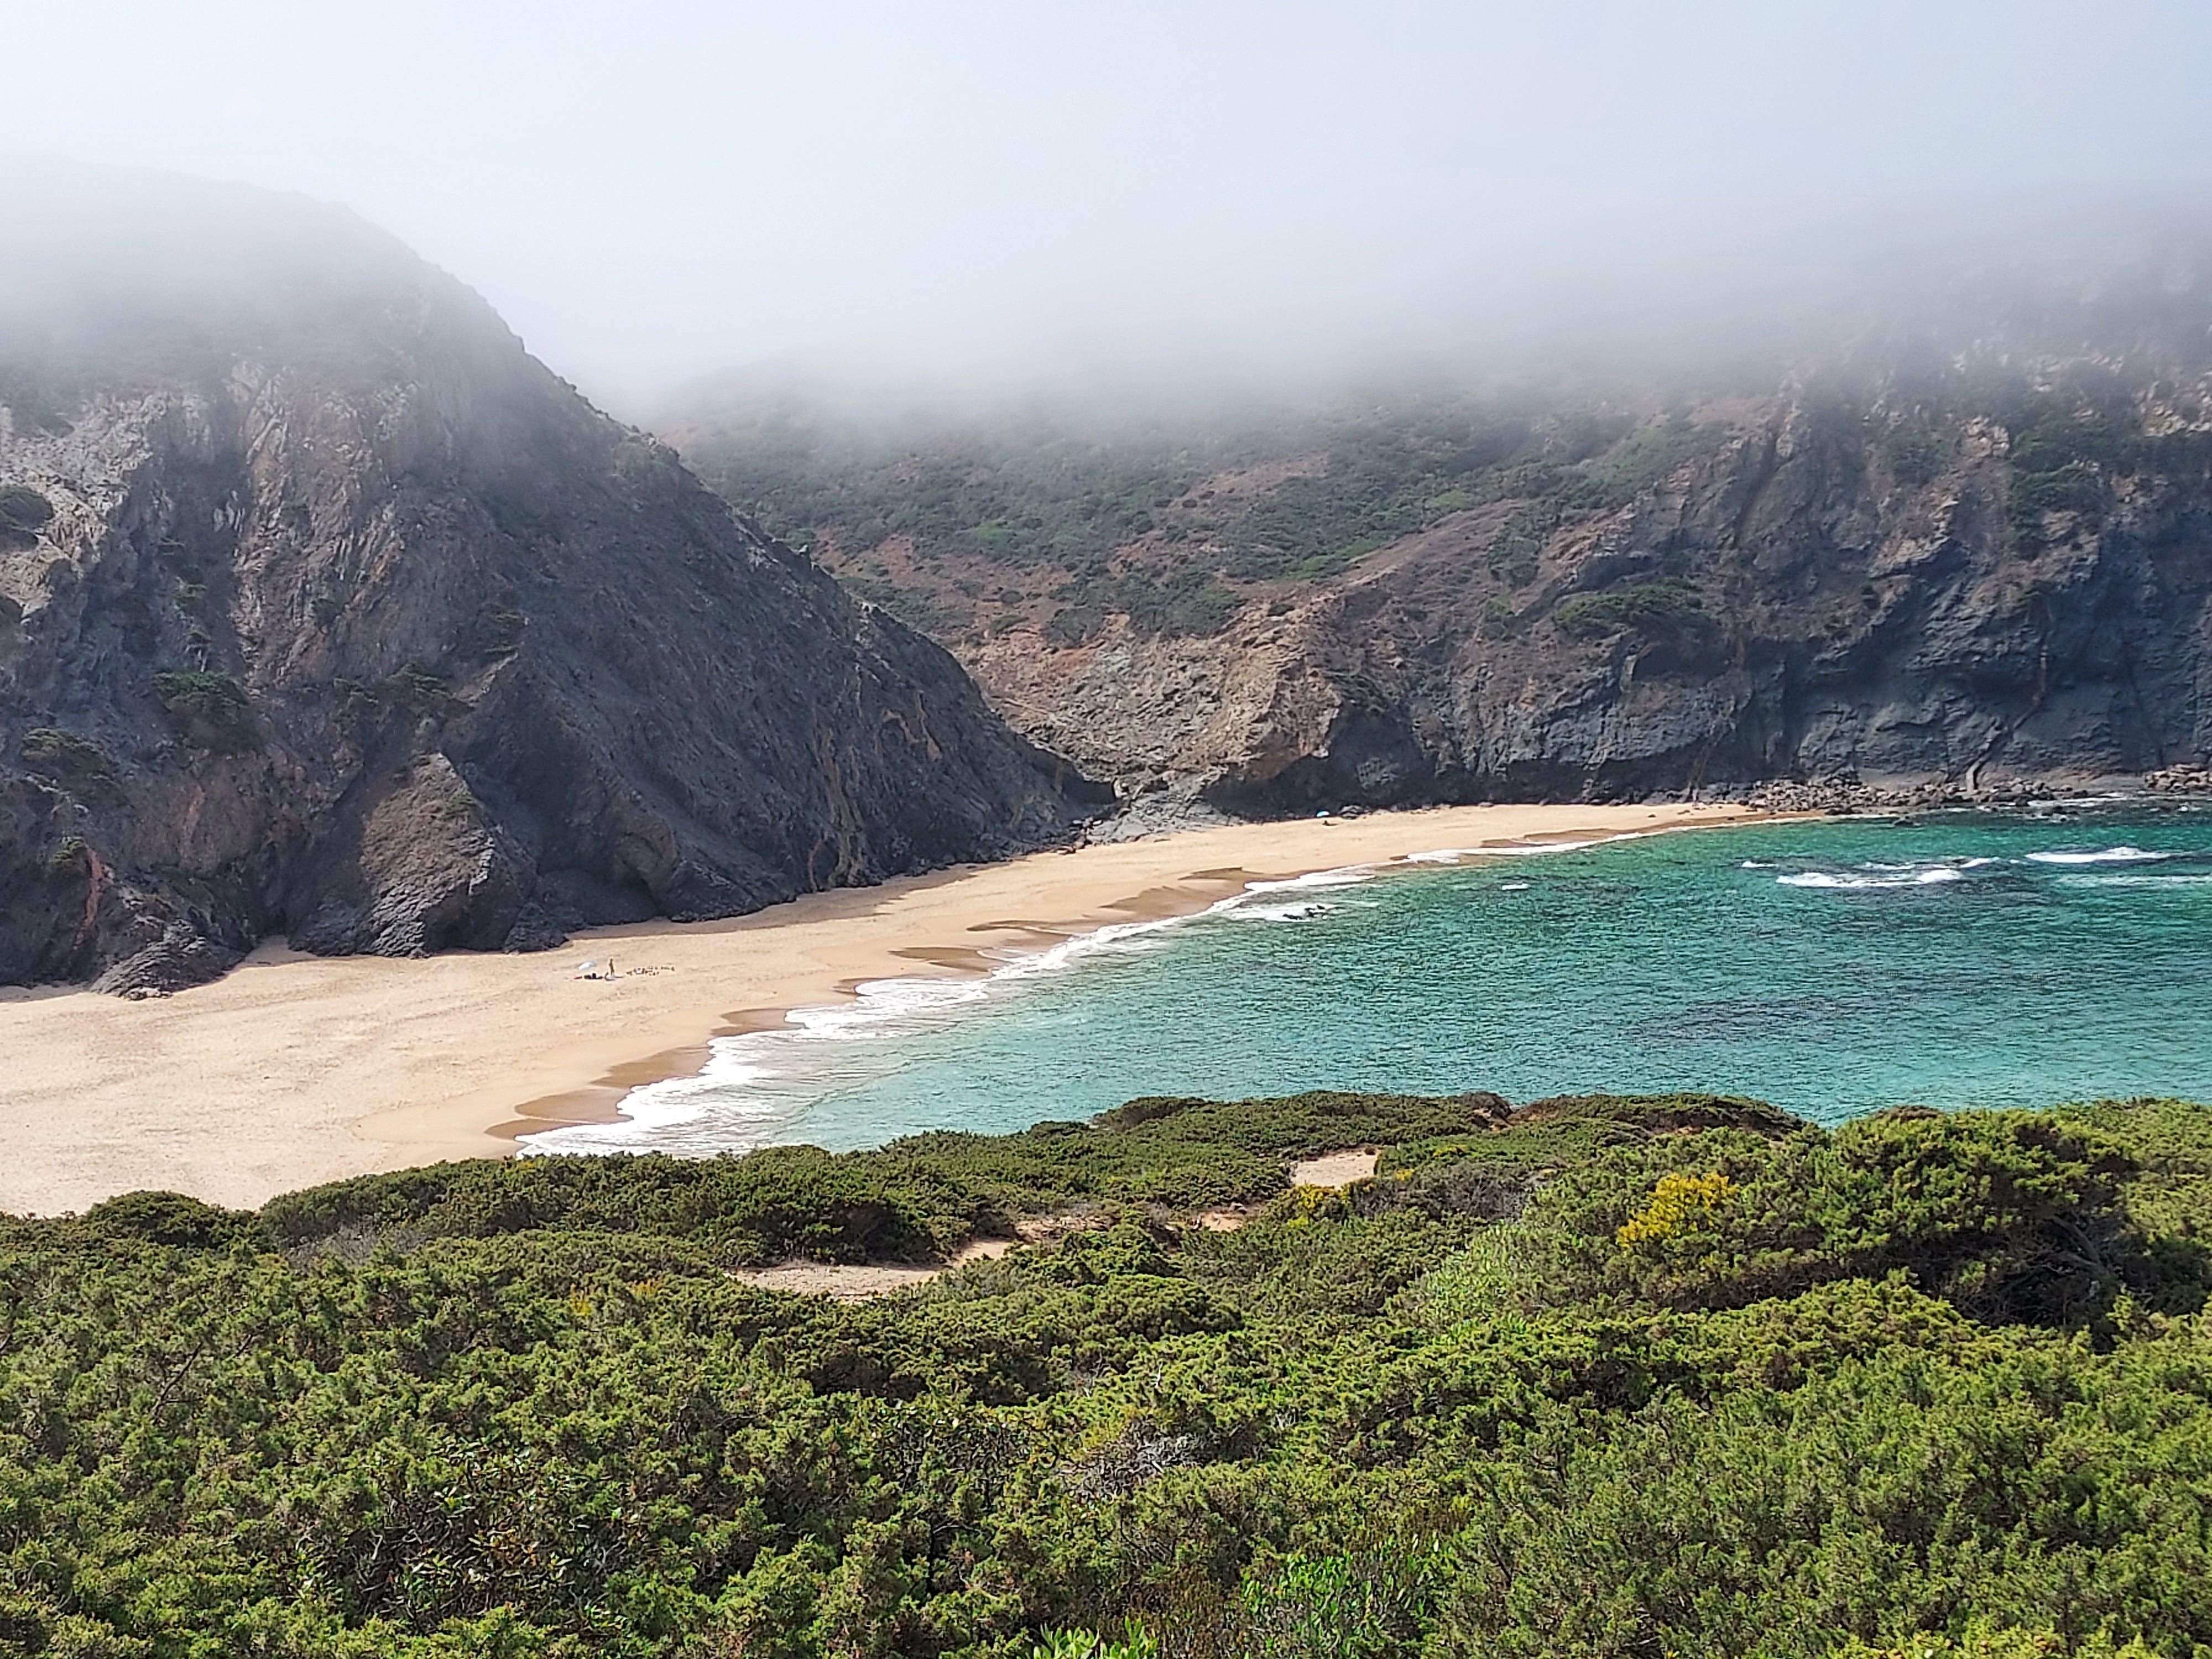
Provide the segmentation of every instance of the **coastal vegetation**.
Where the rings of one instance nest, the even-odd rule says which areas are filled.
[[[1492,566],[1518,586],[1533,575],[1543,538],[1561,522],[1621,506],[1694,457],[1719,451],[1729,432],[1676,413],[1645,423],[1613,413],[1532,419],[1494,400],[1469,395],[1401,399],[1350,414],[1282,414],[1083,435],[1046,422],[940,431],[907,443],[784,414],[737,429],[707,428],[688,441],[691,458],[717,490],[791,540],[829,553],[847,584],[929,632],[958,637],[990,616],[1044,605],[1044,637],[1061,646],[1088,641],[1116,614],[1145,636],[1217,634],[1241,604],[1239,587],[1323,582],[1375,551],[1470,509],[1504,501],[1526,501],[1495,547]],[[892,541],[904,543],[908,562],[896,577],[880,553]],[[995,574],[988,584],[962,574],[981,566]]]
[[[1671,579],[1632,586],[1607,592],[1577,595],[1561,603],[1554,611],[1554,621],[1562,631],[1578,638],[1601,637],[1624,629],[1664,629],[1706,623],[1700,594],[1686,582]]]
[[[227,674],[199,669],[167,671],[154,675],[154,692],[166,711],[175,716],[226,729],[240,726],[249,719],[249,702],[241,687]]]
[[[994,1656],[1726,1654],[2177,1659],[2212,1651],[2211,1110],[2150,1099],[2031,1112],[1888,1112],[1824,1130],[1753,1101],[1700,1095],[1564,1097],[1511,1110],[1499,1097],[1322,1094],[1240,1103],[1158,1099],[1006,1137],[935,1133],[852,1155],[787,1147],[718,1160],[527,1158],[366,1176],[231,1212],[177,1194],[132,1194],[70,1218],[0,1220],[0,1654]],[[787,1257],[944,1263],[986,1238],[1024,1242],[890,1297],[849,1304],[759,1288],[744,1271]],[[1338,1191],[1294,1184],[1296,1159],[1362,1145],[1380,1148],[1376,1176]]]
[[[1218,636],[1257,598],[1286,609],[1292,592],[1332,582],[1370,555],[1481,509],[1510,509],[1483,526],[1473,633],[1498,641],[1548,616],[1565,639],[1595,645],[1624,634],[1660,651],[1644,666],[1704,674],[1728,659],[1690,538],[1652,573],[1604,571],[1589,591],[1530,591],[1563,534],[1601,521],[1688,469],[1724,483],[1731,511],[1749,512],[1774,461],[1734,417],[1510,396],[1437,393],[1333,410],[1287,411],[1088,430],[1040,415],[890,434],[793,410],[692,434],[686,447],[712,484],[769,527],[816,550],[854,591],[949,644],[975,646],[1027,629],[1047,647],[1085,646],[1122,619],[1139,638]],[[2003,374],[1968,377],[1934,398],[1931,426],[1901,426],[1869,448],[1905,490],[1926,490],[1956,461],[1960,432],[1979,421],[2004,434],[2003,535],[2020,555],[2099,532],[2130,481],[2201,478],[2212,451],[2192,428],[2154,434],[2119,390],[2095,380],[2040,389]],[[1820,618],[1823,639],[1850,638],[1856,622],[1842,612]]]
[[[29,768],[64,776],[106,777],[112,769],[107,757],[93,741],[62,729],[34,726],[25,732],[21,745],[23,761]]]

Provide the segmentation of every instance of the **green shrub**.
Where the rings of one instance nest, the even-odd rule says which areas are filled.
[[[1240,601],[1200,565],[1186,564],[1163,571],[1136,569],[1109,580],[1082,580],[1070,584],[1054,595],[1066,602],[1045,625],[1044,635],[1050,642],[1068,647],[1087,643],[1103,631],[1108,617],[1115,613],[1126,614],[1137,634],[1152,637],[1207,636],[1218,633],[1233,617]]]
[[[76,1218],[0,1220],[0,1644],[27,1653],[580,1656],[1173,1656],[1173,1659],[1757,1654],[1766,1659],[2164,1659],[2212,1645],[2212,1347],[2200,1310],[2077,1298],[2085,1260],[2130,1276],[2164,1246],[2212,1235],[2212,1111],[2170,1100],[2107,1103],[2047,1113],[1891,1114],[1824,1131],[1754,1102],[1711,1095],[1565,1097],[1512,1111],[1498,1097],[1321,1093],[1238,1103],[1162,1097],[1010,1136],[925,1134],[870,1152],[484,1161],[376,1176],[286,1196],[247,1216],[170,1194],[131,1194]],[[943,1254],[974,1231],[1019,1224],[1038,1243],[861,1304],[762,1289],[733,1268],[782,1255]],[[1615,1237],[1671,1175],[1721,1174],[1735,1195],[1626,1252]],[[1340,1194],[1287,1194],[1290,1159],[1356,1144],[1382,1146],[1379,1176]],[[1219,1232],[1192,1212],[1227,1193],[1244,1224]]]
[[[1158,1643],[1133,1622],[1120,1638],[1074,1631],[1047,1632],[1030,1650],[1029,1659],[1158,1659],[1160,1650]]]
[[[154,681],[155,695],[168,713],[225,729],[241,727],[248,720],[250,707],[242,688],[227,674],[203,670],[180,670],[156,673]]]
[[[2101,514],[2106,502],[2107,489],[2094,465],[2081,461],[2071,461],[2050,472],[2014,471],[2011,479],[2007,507],[2008,521],[2018,537],[2031,543],[2039,538],[2045,514],[2057,511],[2073,512],[2093,520]]]
[[[1691,459],[1716,447],[1720,434],[1717,429],[1698,426],[1685,416],[1677,416],[1633,429],[1603,454],[1559,472],[1548,493],[1555,507],[1565,510],[1603,510],[1624,505],[1670,476]]]
[[[2053,1629],[2027,1630],[1975,1619],[1957,1638],[1941,1632],[1923,1632],[1896,1644],[1874,1647],[1855,1639],[1839,1651],[1838,1659],[2160,1659],[2153,1650],[2134,1639],[2117,1647],[2108,1634],[2094,1632],[2085,1640],[2076,1640]]]
[[[1095,602],[1064,605],[1054,611],[1043,626],[1042,634],[1048,642],[1066,648],[1089,644],[1104,631],[1109,619],[1104,608]]]
[[[1936,433],[1902,430],[1892,434],[1884,445],[1884,459],[1893,477],[1900,483],[1913,488],[1924,487],[1940,475],[1949,454],[1949,445]]]
[[[1532,580],[1538,572],[1541,544],[1531,537],[1504,532],[1493,539],[1485,555],[1486,568],[1513,586],[1519,587]]]
[[[2094,528],[2109,504],[2109,478],[2134,471],[2144,460],[2160,453],[2156,446],[2097,414],[2081,414],[2055,399],[2028,399],[2001,416],[2009,434],[2007,517],[2014,536],[2026,547],[2041,542],[2046,514],[2057,511],[2078,514],[2087,527]]]
[[[1559,605],[1553,613],[1555,624],[1571,637],[1590,640],[1627,629],[1663,634],[1705,621],[1701,594],[1687,582],[1668,579],[1599,593],[1572,596]]]
[[[24,762],[34,769],[64,776],[102,777],[112,775],[112,765],[103,750],[89,740],[58,728],[34,727],[26,732],[21,746]]]
[[[163,1191],[137,1191],[102,1201],[83,1213],[84,1224],[120,1238],[159,1245],[192,1249],[222,1249],[238,1243],[262,1243],[264,1236],[258,1218],[250,1212],[231,1212],[184,1194]]]

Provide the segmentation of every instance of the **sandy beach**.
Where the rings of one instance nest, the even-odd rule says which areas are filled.
[[[46,1214],[75,1211],[124,1191],[163,1188],[241,1207],[319,1182],[452,1158],[510,1154],[515,1134],[554,1122],[607,1117],[629,1086],[699,1069],[713,1036],[779,1022],[783,1011],[834,1001],[856,982],[901,975],[972,972],[1109,922],[1195,912],[1257,880],[1450,849],[1726,823],[1755,816],[1724,806],[1489,805],[1207,829],[817,894],[740,919],[601,929],[544,955],[454,954],[423,960],[316,958],[266,945],[224,980],[165,999],[131,1002],[70,988],[0,991],[0,1211]],[[614,963],[613,980],[574,977],[585,957]]]

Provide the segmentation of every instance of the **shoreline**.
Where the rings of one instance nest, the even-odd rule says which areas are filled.
[[[984,981],[1007,967],[1111,926],[1194,918],[1215,904],[1249,890],[1251,885],[1319,873],[1318,870],[1273,874],[1231,866],[1190,872],[1180,882],[1109,902],[1095,913],[1053,922],[1019,921],[973,925],[1026,939],[994,949],[971,945],[911,946],[890,950],[884,972],[848,976],[823,996],[731,1012],[721,1026],[696,1042],[619,1065],[586,1085],[523,1103],[512,1121],[489,1132],[513,1143],[549,1129],[581,1124],[610,1124],[623,1121],[620,1104],[635,1087],[702,1073],[713,1056],[713,1043],[724,1037],[787,1030],[798,1011],[856,1003],[865,985],[931,978]],[[1326,866],[1320,868],[1379,867],[1406,861],[1402,856],[1377,865]],[[1003,866],[961,866],[979,871]],[[1073,856],[1094,849],[1070,849]]]
[[[525,1138],[569,1126],[619,1124],[627,1115],[620,1107],[635,1088],[703,1073],[720,1038],[787,1030],[799,1011],[857,1003],[865,984],[936,978],[985,981],[1015,963],[1116,925],[1194,919],[1258,885],[1284,883],[1336,870],[1407,870],[1439,866],[1443,851],[1460,858],[1509,857],[1553,843],[1573,849],[1656,833],[1730,827],[1823,815],[1746,808],[1724,817],[1680,818],[1654,826],[1604,830],[1569,829],[1492,839],[1495,844],[1417,850],[1385,858],[1273,872],[1234,866],[1192,872],[1175,884],[1160,886],[1102,907],[1114,915],[1091,914],[1060,923],[1008,922],[998,926],[1032,934],[1032,947],[1011,946],[994,952],[975,947],[911,947],[890,952],[902,962],[882,973],[850,977],[839,982],[828,997],[732,1012],[723,1026],[696,1042],[618,1066],[586,1085],[524,1103],[513,1120],[489,1131],[521,1152]],[[1210,832],[1194,830],[1158,838],[1162,844]],[[1414,814],[1365,814],[1341,823]]]
[[[1765,822],[1792,815],[1723,804],[1480,805],[1223,826],[1025,856],[807,896],[744,917],[696,923],[651,922],[591,930],[551,953],[321,958],[265,944],[225,978],[164,999],[131,1002],[77,988],[0,989],[0,1048],[11,1058],[0,1085],[0,1212],[65,1213],[132,1189],[168,1189],[240,1208],[319,1182],[456,1158],[514,1155],[519,1136],[568,1123],[619,1121],[618,1102],[633,1086],[702,1070],[714,1037],[781,1027],[789,1011],[847,1001],[857,985],[886,979],[979,975],[1106,926],[1196,914],[1255,882],[1402,862],[1419,854]],[[577,980],[576,960],[614,960],[614,980]]]

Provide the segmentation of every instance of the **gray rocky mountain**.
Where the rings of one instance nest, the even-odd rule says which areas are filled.
[[[663,444],[604,416],[532,357],[480,298],[346,214],[240,191],[52,170],[0,179],[0,982],[91,980],[111,990],[164,989],[209,977],[274,933],[317,952],[544,946],[581,923],[731,915],[803,892],[1031,848],[1061,836],[1076,811],[1066,771],[1006,730],[951,658],[729,510]]]
[[[1386,392],[1150,428],[1016,413],[887,433],[783,397],[687,416],[665,428],[711,483],[954,648],[1012,722],[1130,794],[1157,791],[1246,814],[1344,805],[1740,789],[1772,778],[1939,780],[1968,789],[2009,776],[2099,776],[2203,763],[2212,740],[2212,262],[2187,240],[2119,248],[2094,269],[1988,270],[1899,315],[1893,295],[1770,363]]]

